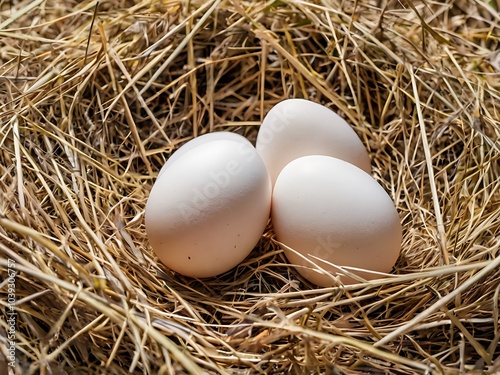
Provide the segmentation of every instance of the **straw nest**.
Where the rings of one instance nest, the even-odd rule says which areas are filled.
[[[2,275],[1,368],[17,374],[153,374],[214,373],[243,374],[314,373],[338,374],[491,373],[500,372],[499,325],[500,261],[500,71],[498,2],[478,0],[418,1],[281,0],[277,1],[71,1],[0,1],[1,66],[0,107],[0,263]],[[217,278],[195,280],[176,275],[158,262],[144,233],[144,207],[159,168],[178,147],[199,134],[223,130],[240,133],[254,142],[262,117],[278,102],[288,97],[305,97],[334,109],[351,124],[370,152],[375,177],[393,198],[405,229],[401,255],[389,278],[343,287],[319,289],[303,280],[287,262],[269,226],[260,243],[242,264]],[[14,344],[15,360],[8,359],[11,340]]]

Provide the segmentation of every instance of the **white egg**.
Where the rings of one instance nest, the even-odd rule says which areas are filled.
[[[263,121],[259,130],[256,145],[257,150],[262,157],[268,168],[273,185],[281,171],[288,163],[297,158],[308,155],[323,155],[335,157],[351,163],[371,174],[370,158],[363,144],[352,128],[339,116],[329,109],[319,104],[303,99],[288,99],[277,104],[269,111]]]
[[[238,134],[230,132],[214,132],[202,135],[195,138],[186,143],[178,149],[169,157],[164,165],[158,174],[158,177],[174,162],[182,155],[185,153],[202,144],[216,140],[230,140],[238,142],[249,145],[252,143],[246,138]]]
[[[160,260],[169,268],[184,275],[199,278],[215,276],[229,270],[245,259],[260,239],[269,219],[271,195],[272,188],[269,175],[263,161],[249,142],[231,139],[215,139],[210,134],[196,138],[194,147],[186,143],[182,153],[164,169],[152,188],[146,207],[145,216],[146,230],[150,244]]]
[[[346,274],[337,266],[345,266],[368,270],[351,272],[366,279],[380,278],[379,274],[367,271],[372,271],[385,273],[390,272],[399,255],[402,236],[402,230],[399,216],[390,197],[380,185],[368,174],[359,168],[349,163],[333,157],[315,155],[298,158],[287,165],[282,171],[275,184],[272,200],[272,221],[277,239],[285,245],[284,251],[287,258],[305,278],[315,284],[326,287],[334,285],[332,275]],[[341,280],[346,284],[356,282],[351,277],[341,276]],[[327,274],[317,269],[314,264],[323,269]]]

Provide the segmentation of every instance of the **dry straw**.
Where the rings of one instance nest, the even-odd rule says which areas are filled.
[[[2,304],[0,374],[9,366],[9,311],[15,310],[15,364],[9,368],[17,374],[181,374],[185,373],[268,374],[331,374],[500,373],[499,325],[500,263],[500,72],[498,0],[397,1],[393,0],[157,1],[0,1],[0,254]],[[172,273],[157,261],[144,233],[144,206],[158,170],[175,149],[196,135],[223,130],[241,133],[254,142],[260,121],[273,104],[290,97],[304,97],[325,104],[345,117],[363,140],[372,158],[375,177],[393,197],[404,226],[403,250],[390,278],[320,290],[304,281],[286,261],[270,226],[256,249],[240,266],[216,278],[195,281]],[[8,303],[9,284],[15,291],[16,305]]]

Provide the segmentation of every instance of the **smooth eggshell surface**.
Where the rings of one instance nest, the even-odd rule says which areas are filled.
[[[399,255],[402,236],[402,230],[399,216],[390,197],[380,185],[369,174],[349,163],[329,156],[305,156],[292,161],[283,169],[275,184],[272,200],[272,220],[276,235],[278,240],[330,273],[341,276],[341,281],[346,284],[355,283],[354,279],[343,275],[337,266],[345,266],[386,273],[390,272]],[[317,285],[326,287],[334,285],[333,278],[327,274],[323,274],[309,262],[293,251],[285,248],[284,252],[288,259],[306,279]],[[369,272],[351,271],[365,279],[374,279],[382,276]]]
[[[246,138],[238,134],[230,132],[215,132],[202,135],[195,138],[186,143],[178,149],[169,157],[164,165],[159,172],[158,177],[171,165],[181,156],[185,153],[195,148],[200,145],[216,140],[230,140],[239,142],[244,144],[251,145],[250,141]]]
[[[272,189],[269,175],[263,161],[250,143],[227,139],[214,139],[208,142],[203,142],[184,152],[161,173],[153,187],[146,206],[145,217],[146,229],[150,244],[160,260],[169,268],[184,275],[199,278],[215,276],[229,270],[240,263],[251,251],[259,240],[268,222]]]
[[[302,99],[287,99],[274,106],[267,114],[262,123],[257,136],[256,145],[257,150],[262,157],[268,168],[273,184],[274,184],[281,170],[291,161],[302,156],[313,155],[323,155],[335,157],[351,163],[371,174],[371,164],[369,156],[363,144],[352,128],[339,116],[329,109],[317,103]]]

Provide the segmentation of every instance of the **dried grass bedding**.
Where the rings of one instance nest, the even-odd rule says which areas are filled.
[[[478,0],[414,1],[298,1],[74,1],[0,1],[0,256],[2,305],[0,367],[18,374],[126,374],[208,373],[247,374],[310,373],[343,374],[366,373],[417,374],[500,373],[499,323],[500,265],[500,56],[498,52],[500,29],[499,2]],[[216,278],[194,280],[174,274],[156,260],[144,232],[144,206],[158,170],[173,151],[190,139],[204,133],[224,130],[236,132],[254,141],[261,120],[273,105],[288,97],[308,98],[335,110],[351,124],[370,152],[375,178],[393,198],[405,229],[401,255],[390,278],[353,285],[319,289],[303,280],[286,261],[269,225],[258,246],[240,266]],[[15,364],[8,366],[8,277],[15,266]]]

